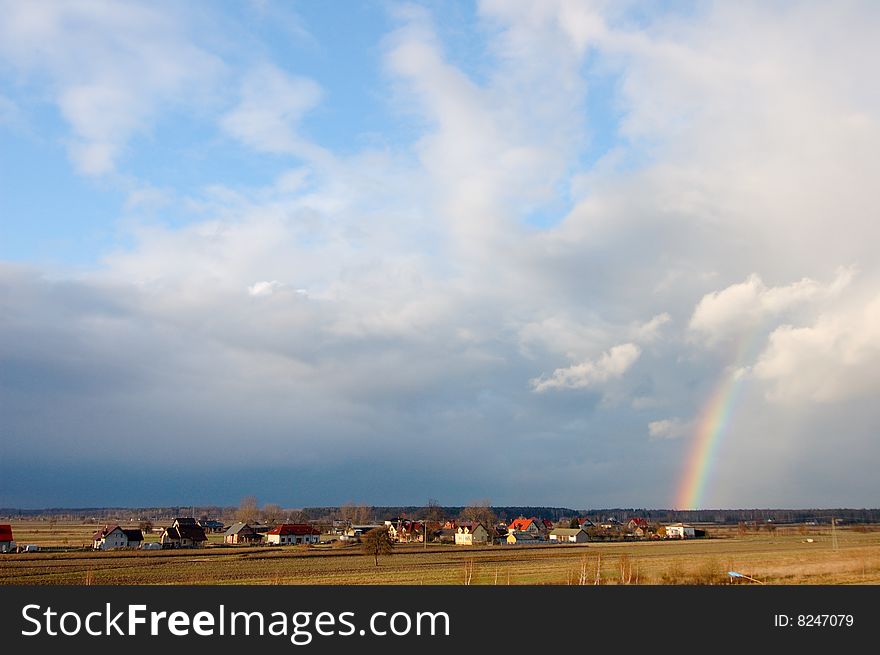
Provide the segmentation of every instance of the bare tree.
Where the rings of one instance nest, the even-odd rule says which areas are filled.
[[[470,585],[473,578],[475,567],[475,563],[473,557],[465,562],[464,573],[464,585]]]
[[[265,503],[262,509],[262,514],[263,520],[270,524],[275,524],[281,520],[284,514],[283,510],[280,505],[273,503]]]
[[[578,584],[584,587],[587,583],[588,576],[587,575],[587,569],[588,561],[585,555],[582,560],[581,567],[579,573],[578,580]]]
[[[339,511],[339,518],[350,523],[354,523],[355,509],[355,503],[347,502],[340,506]]]
[[[362,535],[361,540],[363,551],[368,555],[373,555],[377,567],[379,564],[379,556],[392,555],[393,542],[387,529],[383,528],[375,528]]]
[[[258,521],[260,517],[260,512],[256,496],[246,496],[241,501],[238,509],[236,512],[236,520],[246,523],[250,523]]]
[[[444,517],[444,513],[439,503],[436,499],[431,498],[427,500],[427,505],[425,509],[425,520],[431,522],[441,522]]]
[[[492,536],[497,519],[489,500],[480,500],[472,503],[463,509],[460,516],[466,520],[481,523]]]
[[[365,505],[356,505],[350,501],[341,506],[339,514],[342,519],[347,521],[351,524],[366,524],[370,520],[372,513],[372,508]]]
[[[287,513],[287,518],[288,522],[293,523],[298,523],[303,524],[309,522],[310,518],[308,514],[302,510],[292,510]]]
[[[618,564],[619,568],[619,574],[620,584],[625,585],[631,584],[633,577],[633,564],[628,554],[622,554],[619,558]]]
[[[368,523],[372,520],[373,508],[366,505],[358,505],[356,513],[356,523],[362,525]]]

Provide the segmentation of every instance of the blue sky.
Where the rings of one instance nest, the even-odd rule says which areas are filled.
[[[486,1],[446,3],[352,2],[339,7],[314,2],[146,3],[83,0],[60,4],[1,2],[0,64],[0,507],[236,503],[244,494],[290,506],[355,502],[460,504],[487,498],[497,504],[669,507],[682,503],[681,486],[715,387],[735,376],[741,395],[718,441],[702,506],[866,506],[879,491],[869,464],[879,455],[877,410],[869,401],[880,387],[880,272],[873,246],[880,236],[873,188],[880,165],[880,95],[869,62],[876,61],[878,9],[870,3],[773,5],[682,2],[648,10],[641,3]]]

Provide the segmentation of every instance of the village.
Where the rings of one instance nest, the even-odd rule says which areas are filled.
[[[92,508],[51,510],[5,510],[0,520],[0,584],[259,584],[444,584],[511,585],[534,584],[759,584],[823,584],[880,582],[880,528],[873,510],[750,510],[698,512],[671,510],[617,509],[579,511],[553,507],[442,506],[371,507],[360,505],[283,509],[273,504],[242,503],[239,507]]]
[[[108,523],[98,528],[92,536],[91,544],[81,545],[97,551],[125,549],[151,550],[243,546],[274,546],[345,545],[358,543],[370,531],[386,532],[390,543],[471,546],[489,545],[518,546],[557,544],[585,544],[592,541],[621,541],[700,538],[706,536],[706,530],[683,523],[659,524],[637,517],[621,520],[613,516],[597,522],[586,517],[563,518],[554,522],[546,518],[521,516],[511,521],[478,521],[466,519],[448,519],[436,520],[396,517],[373,523],[358,523],[343,519],[337,519],[328,524],[319,522],[281,523],[270,524],[260,521],[235,521],[229,525],[212,518],[177,517],[167,527],[154,527],[151,522]],[[11,524],[0,524],[0,553],[37,552],[42,548],[37,544],[16,544]]]

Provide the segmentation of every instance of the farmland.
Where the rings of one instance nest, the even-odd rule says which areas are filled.
[[[467,547],[401,544],[395,547],[393,555],[381,559],[378,567],[355,546],[222,547],[219,535],[212,535],[208,548],[188,550],[94,552],[77,548],[89,543],[94,525],[35,522],[12,523],[19,544],[40,544],[42,552],[11,554],[0,557],[0,584],[403,584],[408,585],[469,584],[719,584],[728,582],[727,570],[738,571],[768,584],[880,584],[880,526],[838,528],[833,538],[828,526],[781,527],[771,533],[710,526],[711,538],[680,541],[594,542],[586,545],[564,545]]]

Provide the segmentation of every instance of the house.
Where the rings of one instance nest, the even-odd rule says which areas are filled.
[[[487,543],[490,534],[480,522],[463,524],[459,525],[454,535],[454,541],[456,545],[466,545],[483,544]]]
[[[227,529],[224,533],[224,542],[227,544],[253,544],[261,542],[263,535],[259,533],[252,527],[246,523],[240,522],[236,522]]]
[[[0,553],[5,553],[15,551],[16,545],[13,536],[12,529],[10,524],[0,524]]]
[[[683,539],[695,537],[695,530],[692,526],[681,523],[665,525],[665,533],[667,538],[676,538]]]
[[[427,526],[422,522],[405,519],[397,519],[396,521],[392,520],[386,520],[385,524],[393,541],[404,543],[419,542],[424,541]]]
[[[365,533],[377,528],[385,528],[385,525],[371,524],[353,524],[346,528],[340,536],[340,540],[345,541],[358,541]]]
[[[224,532],[225,526],[223,522],[215,520],[206,519],[202,519],[198,521],[198,525],[203,528],[206,533],[219,533]]]
[[[604,521],[600,522],[599,527],[603,530],[611,530],[619,532],[623,525],[617,518],[613,517],[607,517]]]
[[[628,532],[635,532],[640,529],[643,533],[648,529],[648,523],[646,519],[642,518],[630,518],[626,524],[626,528]]]
[[[115,548],[123,548],[127,546],[127,540],[125,534],[122,529],[117,523],[110,525],[106,525],[101,529],[95,532],[92,537],[94,550],[105,550]]]
[[[96,531],[93,535],[93,549],[98,550],[107,550],[117,548],[138,548],[143,542],[143,532],[139,529],[123,529],[117,524],[106,525],[100,530]]]
[[[626,525],[626,532],[631,535],[639,538],[647,536],[651,530],[647,520],[643,518],[630,518]]]
[[[191,548],[204,547],[207,543],[207,537],[203,528],[197,524],[194,518],[182,517],[175,519],[171,527],[166,528],[163,532],[159,542],[164,546],[175,548]]]
[[[527,531],[509,530],[505,540],[505,543],[509,545],[520,545],[532,543],[538,543],[542,540],[537,535],[531,532]]]
[[[414,542],[423,542],[425,538],[427,527],[425,523],[418,521],[405,521],[398,533],[400,541],[407,543]]]
[[[556,543],[585,543],[589,541],[589,537],[585,531],[581,528],[554,528],[549,534],[549,541]]]
[[[280,524],[267,532],[267,541],[269,544],[282,545],[317,544],[320,536],[320,531],[308,524]]]
[[[508,533],[519,532],[525,532],[531,534],[537,538],[541,532],[541,527],[539,527],[537,519],[520,517],[510,523],[507,527]]]
[[[439,530],[436,536],[436,540],[442,543],[455,543],[457,533],[457,529],[447,528],[443,528]]]
[[[128,547],[133,548],[139,548],[144,541],[143,531],[135,527],[134,529],[122,529],[128,540]]]
[[[584,529],[588,527],[593,527],[594,525],[592,521],[588,518],[584,517],[579,517],[577,520],[580,527]]]

